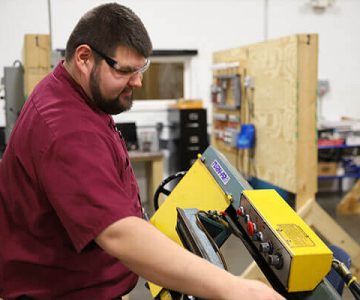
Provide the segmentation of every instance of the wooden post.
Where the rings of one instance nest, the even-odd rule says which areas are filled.
[[[357,181],[350,191],[348,192],[337,206],[336,210],[337,214],[342,215],[350,215],[355,214],[360,215],[360,179],[357,180]]]

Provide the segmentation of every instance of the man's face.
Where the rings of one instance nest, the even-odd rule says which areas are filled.
[[[108,65],[104,59],[100,59],[97,63],[95,63],[90,75],[89,84],[91,98],[96,106],[105,113],[114,115],[128,110],[132,107],[133,99],[133,89],[141,87],[142,73],[133,73],[119,72]],[[110,57],[120,63],[123,70],[136,69],[143,66],[145,59],[129,49],[123,47],[119,47],[116,52],[114,57]]]

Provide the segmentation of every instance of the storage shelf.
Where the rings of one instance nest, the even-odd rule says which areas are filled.
[[[360,145],[318,145],[318,149],[342,149],[355,148],[360,147]]]
[[[344,174],[346,175],[341,175],[325,176],[318,176],[319,181],[320,180],[325,179],[336,179],[353,178],[360,178],[360,174]]]

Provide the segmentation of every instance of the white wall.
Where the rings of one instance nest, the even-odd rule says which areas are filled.
[[[324,96],[323,103],[323,116],[327,119],[335,120],[342,116],[349,116],[360,118],[360,80],[359,76],[360,68],[360,19],[357,17],[360,12],[360,0],[337,0],[332,7],[328,9],[323,13],[315,13],[308,5],[304,5],[309,1],[289,0],[270,0],[269,11],[269,38],[284,35],[302,32],[315,32],[319,33],[319,68],[318,75],[319,79],[328,79],[330,82],[330,91],[328,95]]]
[[[208,107],[211,79],[210,67],[213,51],[241,46],[264,40],[264,37],[275,38],[295,33],[316,32],[320,34],[319,69],[319,79],[329,79],[331,91],[324,97],[323,114],[327,119],[337,119],[344,115],[355,117],[360,117],[360,81],[358,75],[360,68],[360,19],[357,17],[360,11],[360,0],[338,0],[323,13],[314,12],[309,5],[309,0],[154,0],[126,0],[117,2],[130,7],[141,17],[149,32],[155,49],[197,49],[200,53],[192,61],[192,83],[188,97],[203,99]],[[0,0],[0,52],[0,77],[3,77],[3,67],[11,65],[13,61],[20,58],[24,33],[49,33],[48,0]],[[53,48],[64,48],[67,38],[80,16],[91,7],[107,1],[95,0],[51,0]],[[125,119],[138,118],[135,112],[126,114]],[[135,111],[144,107],[143,101],[135,104]],[[159,115],[156,119],[161,120],[165,117]],[[264,17],[267,6],[267,18]]]

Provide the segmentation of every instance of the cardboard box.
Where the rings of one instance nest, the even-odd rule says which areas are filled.
[[[337,163],[335,162],[318,162],[318,176],[336,176],[337,174]]]
[[[31,93],[35,86],[50,72],[50,68],[26,68],[24,74],[24,89],[25,97],[28,97]]]
[[[24,65],[25,69],[28,68],[50,68],[51,62],[50,36],[47,34],[25,34],[24,37],[23,60]]]

